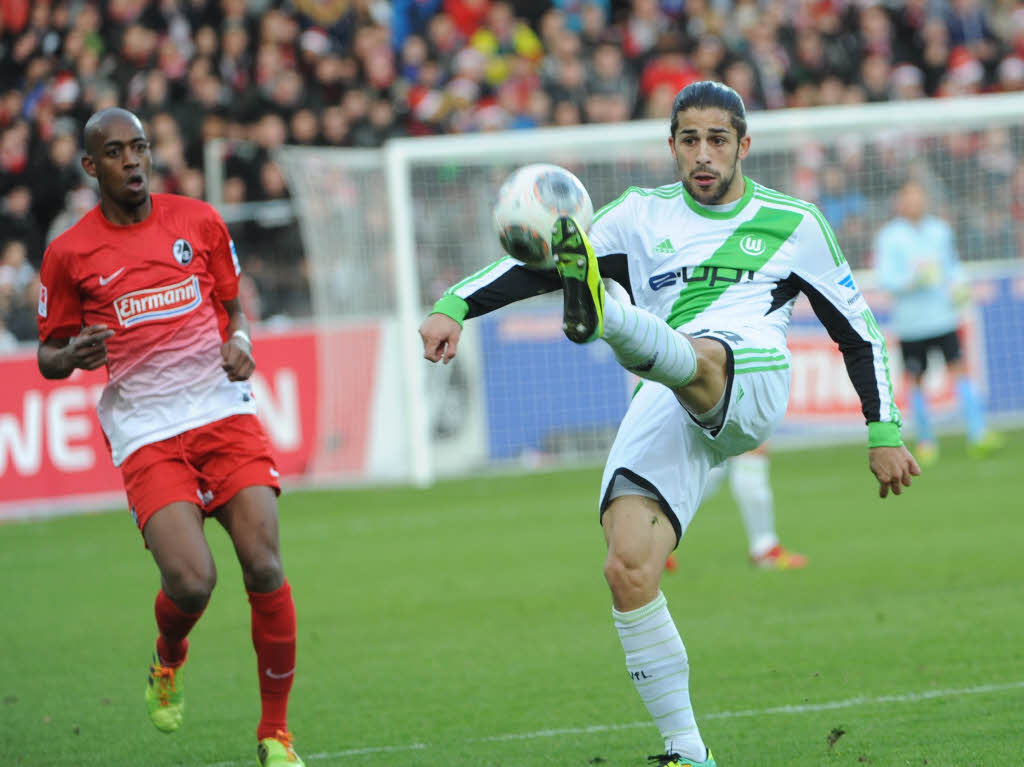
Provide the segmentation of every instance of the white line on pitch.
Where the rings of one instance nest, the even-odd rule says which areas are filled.
[[[946,688],[914,693],[897,694],[871,697],[862,696],[836,701],[734,711],[713,712],[699,716],[700,720],[726,719],[781,714],[799,714],[849,708],[870,704],[913,703],[939,698],[979,694],[1024,689],[1024,680],[1006,683],[981,685],[963,688]],[[653,721],[648,721],[540,730],[531,732],[503,734],[468,740],[462,743],[484,743],[586,734],[649,727],[654,727]],[[413,743],[411,744],[360,748],[326,753],[307,754],[303,758],[308,761],[349,757],[366,754],[423,750],[434,747],[430,744]],[[232,761],[209,764],[205,767],[235,767],[249,762]]]

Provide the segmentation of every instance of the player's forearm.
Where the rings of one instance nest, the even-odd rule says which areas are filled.
[[[547,272],[534,271],[521,266],[509,258],[505,258],[469,277],[447,291],[434,305],[432,313],[441,313],[453,318],[461,325],[465,319],[481,316],[514,302],[558,289],[561,285],[554,270]]]
[[[76,367],[69,353],[69,345],[58,346],[51,344],[41,344],[38,349],[37,359],[39,370],[45,379],[63,379],[69,377]]]
[[[244,314],[239,313],[231,316],[227,325],[225,333],[227,338],[231,338],[236,334],[243,335],[247,338],[251,338],[250,330],[250,326],[248,321]]]
[[[242,308],[240,299],[237,298],[224,302],[224,307],[228,315],[228,322],[225,331],[226,340],[236,336],[243,337],[251,343],[250,324]]]

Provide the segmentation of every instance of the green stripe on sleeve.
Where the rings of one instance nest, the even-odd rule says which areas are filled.
[[[460,287],[479,279],[497,267],[505,265],[511,260],[511,256],[506,256],[481,269],[460,281],[445,291],[445,295],[454,295]]]
[[[865,309],[861,314],[871,336],[879,342],[886,376],[886,383],[890,404],[889,409],[890,421],[898,427],[902,425],[901,416],[895,403],[894,390],[891,380],[889,357],[886,343],[882,332],[870,309]]]

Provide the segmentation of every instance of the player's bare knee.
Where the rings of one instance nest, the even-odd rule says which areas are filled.
[[[641,606],[650,600],[643,600],[643,596],[657,586],[657,576],[652,577],[651,569],[643,560],[620,556],[610,551],[605,561],[604,574],[617,606],[625,605],[629,609]]]
[[[282,564],[277,552],[268,550],[264,554],[242,564],[243,578],[247,591],[266,593],[275,590],[284,584],[284,574]]]
[[[195,567],[193,568],[182,568],[162,573],[163,587],[165,592],[178,608],[187,613],[195,613],[204,609],[211,596],[217,580],[216,568],[210,567]]]

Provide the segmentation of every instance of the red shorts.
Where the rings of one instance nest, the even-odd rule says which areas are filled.
[[[212,514],[246,486],[268,486],[280,494],[279,474],[270,450],[269,440],[257,417],[253,415],[234,415],[142,447],[132,453],[121,465],[124,484],[133,519],[141,532],[154,512],[174,502],[185,501],[199,506],[205,514]]]

